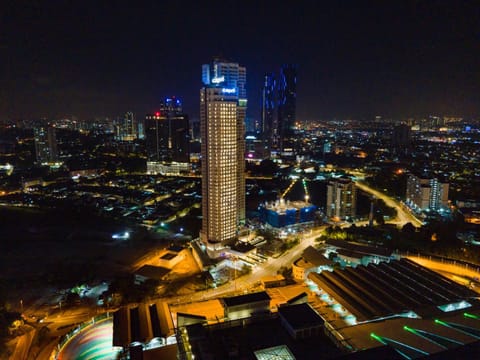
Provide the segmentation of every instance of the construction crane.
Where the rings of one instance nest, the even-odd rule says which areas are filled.
[[[305,195],[305,202],[309,203],[309,197],[310,199],[308,188],[306,182],[306,180],[304,179],[302,179],[302,184],[304,189]]]
[[[293,187],[299,179],[300,178],[295,178],[297,179],[293,179],[292,181],[285,191],[281,194],[280,199],[280,200],[284,199],[287,194]],[[302,184],[304,189],[305,195],[305,202],[309,202],[310,197],[308,189],[306,182],[306,179],[302,179]]]
[[[285,191],[281,194],[280,199],[284,199],[284,198],[288,192],[292,189],[296,182],[297,182],[298,178],[294,179],[292,181]]]

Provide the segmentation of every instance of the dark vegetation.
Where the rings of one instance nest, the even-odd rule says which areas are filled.
[[[383,225],[371,227],[367,226],[359,227],[353,225],[348,228],[331,227],[326,230],[326,234],[324,239],[340,239],[385,247],[403,252],[418,253],[429,255],[434,255],[480,264],[480,253],[475,245],[466,244],[457,238],[457,232],[463,230],[466,226],[461,216],[456,216],[453,221],[433,221],[417,229],[410,223],[405,224],[401,229],[391,225]]]

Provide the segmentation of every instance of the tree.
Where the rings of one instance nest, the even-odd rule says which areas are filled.
[[[401,230],[403,234],[407,235],[411,235],[410,236],[414,234],[416,230],[412,223],[410,221],[403,226]]]

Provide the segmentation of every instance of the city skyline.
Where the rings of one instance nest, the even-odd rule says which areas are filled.
[[[227,1],[214,6],[195,6],[187,2],[165,2],[137,7],[120,6],[113,8],[105,4],[27,4],[23,6],[17,2],[7,5],[3,14],[2,44],[0,54],[7,63],[1,75],[0,119],[78,117],[85,120],[98,116],[112,116],[131,111],[140,116],[156,110],[162,98],[175,93],[184,100],[185,112],[198,119],[199,65],[209,60],[214,53],[242,63],[250,70],[247,88],[249,104],[248,117],[259,119],[261,115],[261,93],[265,72],[278,72],[283,63],[298,63],[298,90],[297,117],[301,120],[338,117],[370,118],[377,114],[395,117],[439,113],[448,115],[475,116],[480,108],[476,99],[480,82],[475,60],[479,54],[477,43],[478,15],[474,2],[443,4],[424,2],[347,2],[326,6],[306,1],[294,6],[265,2],[258,4]]]

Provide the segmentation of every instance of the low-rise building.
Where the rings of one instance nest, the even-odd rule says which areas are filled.
[[[246,318],[256,314],[266,313],[270,313],[270,303],[271,297],[264,291],[259,292],[236,296],[232,297],[222,298],[221,300],[224,306],[225,318],[232,320]]]
[[[334,262],[327,258],[319,251],[313,247],[309,245],[304,251],[301,258],[297,259],[292,265],[292,271],[294,279],[301,281],[307,279],[308,273],[312,271],[316,272],[320,272],[324,270],[329,270],[330,272],[333,268]]]

